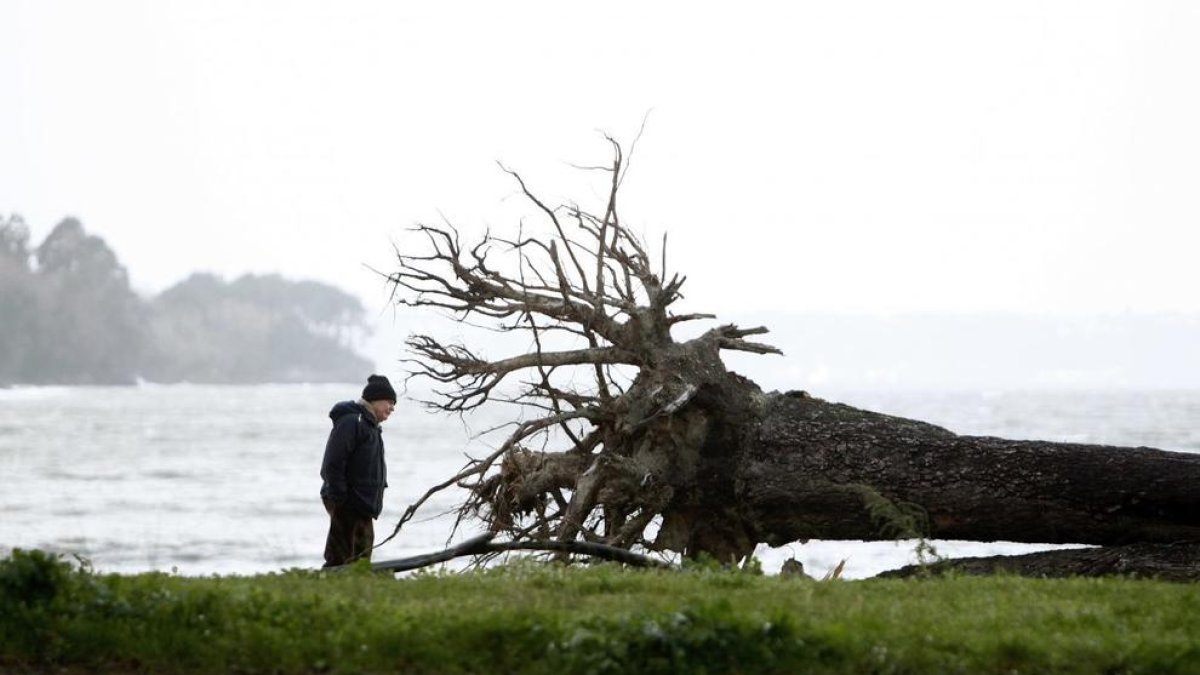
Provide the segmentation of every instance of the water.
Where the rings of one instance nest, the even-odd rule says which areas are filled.
[[[158,570],[190,575],[247,574],[320,565],[327,519],[319,500],[319,467],[329,424],[326,413],[335,401],[356,397],[361,385],[46,387],[0,390],[0,468],[7,482],[0,496],[0,554],[14,547],[47,549],[84,556],[100,571],[127,572]],[[1136,446],[1200,453],[1200,391],[1173,392],[957,393],[815,393],[828,399],[939,424],[959,433]],[[464,465],[465,453],[485,454],[491,445],[470,437],[498,420],[504,409],[465,425],[459,419],[431,415],[404,400],[385,427],[390,484],[376,538],[389,533],[406,505]],[[913,560],[912,542],[811,542],[757,551],[768,572],[776,571],[784,558],[796,556],[812,574],[820,575],[845,558],[847,578],[866,577]],[[425,519],[406,526],[401,536],[376,551],[376,560],[402,557],[442,549],[448,541],[456,495],[446,492],[425,505]],[[941,554],[979,555],[1034,550],[1028,544],[937,542]]]

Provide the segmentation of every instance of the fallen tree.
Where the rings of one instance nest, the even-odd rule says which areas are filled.
[[[687,340],[673,337],[680,324],[716,318],[708,314],[671,312],[686,278],[667,272],[665,253],[658,263],[618,217],[617,197],[628,167],[620,146],[610,139],[614,161],[596,169],[607,173],[607,200],[594,214],[571,204],[551,207],[533,193],[519,174],[509,171],[523,195],[546,223],[546,233],[503,238],[487,234],[468,246],[452,226],[418,226],[427,246],[420,254],[398,253],[398,270],[389,275],[400,305],[445,311],[461,322],[489,321],[498,331],[527,335],[531,351],[489,359],[469,347],[423,334],[408,338],[413,376],[430,379],[438,386],[431,408],[462,415],[494,400],[520,407],[506,440],[412,503],[396,525],[393,538],[433,494],[456,486],[467,491],[460,513],[516,540],[589,541],[620,548],[711,556],[730,563],[745,559],[760,542],[775,546],[806,539],[885,539],[915,537],[1106,545],[1200,539],[1200,456],[1154,450],[960,436],[936,426],[830,403],[803,392],[769,393],[724,367],[722,351],[780,354],[779,349],[747,338],[767,333],[767,328],[719,325]]]

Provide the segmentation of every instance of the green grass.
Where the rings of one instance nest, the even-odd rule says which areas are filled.
[[[678,572],[624,570],[610,565],[583,569],[525,564],[465,575],[429,574],[398,580],[364,571],[330,574],[297,571],[256,577],[188,578],[161,574],[97,575],[42,552],[17,552],[0,563],[0,670],[201,673],[409,672],[414,673],[795,673],[1200,673],[1200,586],[1120,579],[1034,580],[1002,577],[819,582],[706,569]]]

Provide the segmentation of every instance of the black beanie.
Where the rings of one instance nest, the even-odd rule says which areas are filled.
[[[362,393],[362,398],[369,402],[377,400],[387,399],[395,403],[397,399],[396,393],[386,376],[372,374],[369,376],[367,384]]]

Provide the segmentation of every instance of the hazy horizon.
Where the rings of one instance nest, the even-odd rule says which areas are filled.
[[[140,292],[160,292],[194,268],[228,277],[269,271],[332,283],[377,303],[387,292],[364,264],[386,270],[406,228],[418,222],[454,222],[469,236],[488,228],[511,232],[529,212],[496,161],[519,171],[549,203],[576,200],[586,207],[604,191],[570,164],[596,165],[609,160],[601,130],[630,145],[646,121],[623,192],[624,222],[655,246],[669,232],[668,264],[689,275],[688,298],[707,311],[1000,311],[1061,313],[1199,311],[1200,203],[1191,196],[1200,176],[1200,94],[1188,85],[1200,60],[1200,6],[1181,1],[953,3],[944,1],[719,5],[612,1],[600,12],[564,3],[414,5],[369,1],[347,6],[311,0],[286,3],[43,0],[0,5],[0,86],[10,102],[0,110],[0,213],[23,213],[38,240],[64,216],[75,215],[119,252]]]
[[[1200,312],[1119,312],[1076,314],[991,311],[914,311],[902,312],[749,310],[730,312],[711,320],[684,324],[673,331],[677,340],[686,340],[722,321],[769,328],[763,340],[783,350],[784,356],[725,353],[728,366],[758,382],[764,389],[832,391],[1059,390],[1200,389]],[[325,373],[319,381],[329,381],[335,369],[356,381],[367,367],[398,376],[406,337],[413,332],[441,335],[494,359],[533,350],[526,336],[498,334],[458,323],[440,312],[381,306],[378,311],[362,311],[357,304],[370,302],[327,284],[270,273],[226,279],[203,272],[190,272],[185,281],[155,296],[141,295],[150,325],[140,351],[133,336],[124,337],[131,367],[111,372],[112,357],[97,358],[92,372],[75,363],[79,383],[118,381],[272,381],[261,367],[267,362],[287,381],[305,381],[305,374]],[[312,335],[305,352],[294,339],[306,313],[332,321],[329,306],[344,312],[342,333],[351,343],[322,343]],[[103,239],[92,239],[76,221],[57,237],[54,250],[69,257],[64,239],[74,237],[82,257],[88,246],[107,249]],[[259,339],[264,316],[297,311],[297,326],[264,343]],[[42,372],[63,358],[57,357],[34,368],[49,383],[63,378]],[[34,358],[17,347],[17,353],[0,353],[10,361]],[[275,307],[253,305],[272,295],[287,306]],[[109,253],[112,267],[122,266],[118,251]],[[17,276],[10,281],[27,286],[36,276],[23,280]],[[368,359],[364,363],[345,348],[349,346]],[[260,327],[239,326],[233,315]],[[108,322],[125,311],[113,306]],[[192,336],[202,330],[215,331],[211,336]],[[89,334],[108,330],[95,324]],[[18,302],[27,290],[15,289]]]

